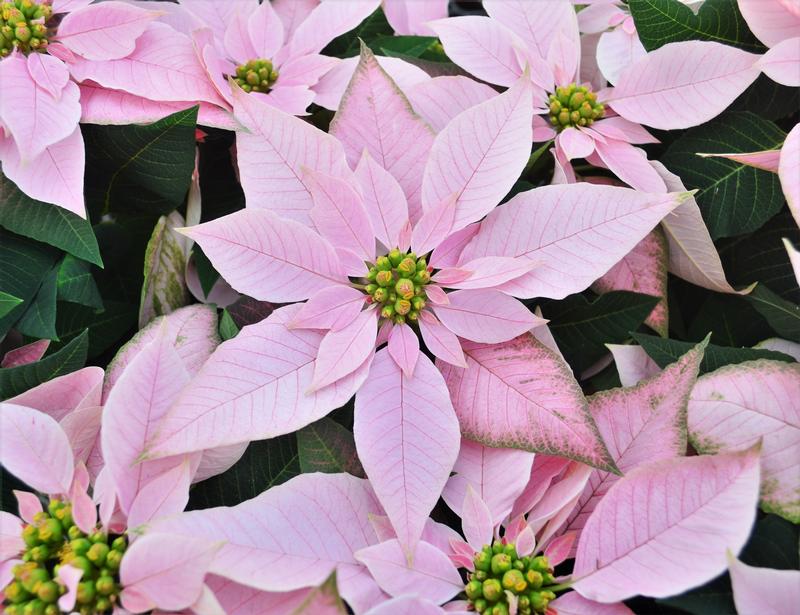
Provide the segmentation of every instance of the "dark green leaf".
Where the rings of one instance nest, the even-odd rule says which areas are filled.
[[[352,57],[359,54],[360,46],[359,38],[369,46],[376,38],[393,35],[393,31],[382,9],[378,9],[365,19],[354,29],[339,36],[329,43],[320,53],[325,55],[343,58]]]
[[[353,434],[348,430],[331,419],[326,417],[296,432],[300,467],[303,473],[319,472],[334,473],[346,472],[361,477],[366,477],[357,455]]]
[[[58,267],[53,267],[45,276],[35,297],[28,305],[27,309],[16,325],[16,329],[24,335],[39,339],[57,339],[55,324],[56,320],[56,302]]]
[[[29,491],[29,487],[22,482],[3,468],[0,468],[0,510],[16,515],[18,515],[18,504],[13,492],[14,490]]]
[[[781,85],[771,79],[767,76],[762,74],[730,105],[729,111],[750,111],[768,120],[778,120],[797,112],[800,107],[800,88]]]
[[[41,383],[82,368],[86,360],[88,345],[88,331],[84,331],[69,343],[58,351],[36,362],[11,368],[0,369],[0,399],[6,399],[17,395]]]
[[[657,297],[625,291],[615,291],[604,294],[590,302],[582,295],[578,294],[570,296],[561,301],[549,303],[542,307],[544,317],[550,320],[549,327],[561,351],[576,373],[581,373],[604,355],[607,351],[605,343],[621,343],[630,337],[629,331],[637,329],[647,317],[658,302]]]
[[[4,317],[7,314],[12,310],[19,305],[23,303],[23,300],[19,298],[4,292],[0,291],[0,318]]]
[[[202,250],[199,245],[195,244],[193,248],[194,262],[196,267],[199,280],[204,294],[208,296],[220,276],[209,259]]]
[[[233,320],[230,314],[227,310],[223,310],[222,316],[219,323],[219,333],[223,342],[236,336],[239,332],[239,328]]]
[[[678,608],[692,615],[737,615],[733,599],[729,576],[725,574],[699,587],[681,595],[656,601],[660,604]]]
[[[131,304],[111,300],[107,300],[103,311],[98,313],[94,309],[71,303],[58,303],[56,329],[62,344],[72,339],[83,331],[88,329],[89,339],[87,356],[91,359],[99,355],[119,341],[136,326],[137,308]],[[51,348],[58,348],[60,345],[52,345]]]
[[[789,362],[795,361],[792,357],[783,353],[774,351],[761,349],[727,347],[710,344],[706,347],[703,360],[700,367],[701,374],[716,370],[722,366],[760,359],[768,359]],[[693,347],[695,343],[663,338],[639,333],[632,333],[634,340],[638,342],[652,359],[662,368],[675,361]]]
[[[781,337],[800,343],[800,306],[783,299],[764,285],[759,284],[747,298],[753,306],[767,321],[776,333]]]
[[[241,459],[224,473],[201,482],[192,489],[187,510],[224,506],[232,506],[256,496],[269,488],[280,484],[301,473],[299,463],[296,443],[294,433],[276,438],[251,442]]]
[[[381,55],[396,57],[404,56],[416,58],[425,57],[426,51],[431,51],[438,41],[437,37],[419,36],[384,36],[378,38],[371,42],[370,46],[373,51]],[[427,57],[427,59],[434,60],[439,56]]]
[[[127,211],[134,209],[163,214],[168,213],[183,203],[190,184],[195,162],[195,132],[198,107],[194,106],[169,116],[150,125],[102,126],[87,124],[82,125],[87,154],[86,173],[87,198],[93,212]]]
[[[677,0],[629,0],[628,5],[636,26],[636,30],[645,49],[651,51],[669,43],[681,41],[694,40],[712,41],[740,48],[754,53],[763,53],[767,50],[755,37],[749,29],[746,22],[739,11],[736,0],[706,0],[701,6],[696,16],[688,6]]]
[[[696,199],[712,238],[736,236],[756,230],[782,209],[784,200],[778,175],[722,158],[702,158],[696,153],[741,153],[779,148],[786,136],[776,125],[749,112],[742,112],[723,115],[701,126],[688,130],[670,146],[661,160],[667,168],[678,174],[688,189],[699,189]]]
[[[235,163],[232,159],[231,153],[234,142],[232,133],[228,131],[213,131],[203,142],[198,144],[199,158],[198,166],[202,199],[202,221],[206,222],[241,209],[245,207],[245,198],[241,185],[238,181],[235,169]]]
[[[57,281],[58,287],[58,299],[98,309],[103,309],[103,302],[91,271],[91,264],[85,261],[77,259],[70,255],[66,255],[59,268]]]
[[[17,188],[13,183],[0,173],[0,225],[15,233],[47,243],[80,258],[102,267],[103,265],[98,246],[90,222],[63,208],[31,199]]]
[[[702,340],[708,333],[712,334],[711,341],[719,345],[735,347],[752,346],[761,341],[774,335],[766,321],[748,302],[746,298],[736,295],[716,293],[705,293],[709,296],[701,305],[689,328],[687,339],[698,341]]]

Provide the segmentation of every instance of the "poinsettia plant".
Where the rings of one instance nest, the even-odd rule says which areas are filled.
[[[0,8],[0,598],[9,615],[72,613],[323,614],[629,615],[633,613],[791,613],[800,599],[800,366],[800,166],[800,13],[790,0],[457,0],[5,0]]]

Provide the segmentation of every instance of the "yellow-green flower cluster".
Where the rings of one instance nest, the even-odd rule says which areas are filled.
[[[0,57],[8,56],[15,48],[25,53],[38,50],[44,50],[48,43],[48,30],[45,23],[52,15],[52,9],[48,4],[36,2],[32,0],[13,0],[0,3]]]
[[[255,59],[236,67],[235,81],[246,93],[255,92],[268,93],[278,78],[278,73],[269,59]]]
[[[427,298],[424,287],[431,281],[431,271],[425,259],[412,252],[403,253],[398,249],[393,249],[389,254],[378,258],[374,266],[369,267],[367,284],[364,291],[369,295],[369,301],[379,304],[381,317],[396,324],[413,323],[418,321],[420,312],[426,306]]]
[[[585,86],[578,86],[574,82],[570,85],[557,87],[555,93],[549,96],[548,101],[551,124],[560,131],[567,127],[584,126],[590,126],[594,121],[603,117],[606,107],[601,103],[597,102],[597,95]]]
[[[23,562],[13,568],[13,581],[4,589],[4,615],[55,615],[61,612],[57,604],[58,598],[68,590],[56,580],[60,567],[66,564],[84,571],[77,589],[77,599],[73,611],[83,615],[110,612],[118,601],[121,589],[118,574],[123,555],[127,547],[127,539],[123,536],[111,536],[98,530],[88,535],[74,524],[70,504],[57,500],[51,500],[47,510],[36,514],[32,523],[24,526],[22,533],[25,549],[22,558]]]
[[[477,612],[486,615],[509,615],[509,598],[507,592],[515,596],[517,601],[517,614],[522,615],[545,614],[548,604],[557,596],[547,588],[555,583],[552,570],[545,556],[532,557],[528,556],[519,557],[513,543],[505,544],[498,540],[491,545],[485,545],[482,550],[476,553],[473,560],[475,571],[469,575],[465,590],[470,605]]]

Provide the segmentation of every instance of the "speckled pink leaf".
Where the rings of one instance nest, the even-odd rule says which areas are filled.
[[[529,80],[521,79],[504,93],[459,114],[437,135],[425,168],[422,191],[423,208],[427,210],[451,195],[457,194],[456,214],[452,230],[457,231],[486,215],[505,195],[518,178],[528,159],[530,152],[532,109],[531,85]]]
[[[600,438],[584,397],[568,366],[554,353],[527,333],[509,342],[492,345],[464,342],[463,346],[467,361],[467,369],[461,369],[439,362],[438,366],[445,378],[460,423],[463,436],[490,446],[516,448],[562,455],[609,470],[614,468],[613,462]]]
[[[354,168],[366,149],[374,160],[394,177],[403,189],[407,199],[412,220],[416,220],[421,213],[420,193],[424,166],[434,139],[432,130],[413,110],[409,102],[391,78],[378,63],[370,50],[363,45],[359,62],[330,127],[330,133],[342,141],[350,165]]]
[[[533,465],[525,487],[515,502],[511,512],[511,518],[515,519],[522,515],[527,514],[542,498],[551,484],[565,469],[571,462],[566,458],[540,454],[536,454]]]
[[[757,613],[761,615],[785,615],[791,613],[800,603],[800,571],[794,570],[782,570],[748,566],[731,555],[729,555],[729,566],[734,602],[738,613],[742,614],[751,613]]]
[[[494,89],[487,85],[476,81],[465,76],[441,76],[420,83],[406,90],[406,94],[414,109],[436,132],[440,131],[456,116],[464,110],[486,101],[498,94]]]
[[[650,233],[602,277],[592,285],[592,290],[601,294],[616,290],[626,290],[662,298],[644,322],[665,338],[668,332],[667,289],[667,242],[662,232],[658,228]]]
[[[485,289],[497,287],[508,281],[515,279],[531,271],[537,266],[536,262],[529,259],[497,256],[481,257],[461,264],[458,268],[472,272],[465,280],[447,282],[448,288],[463,289]],[[434,277],[437,279],[441,272]]]
[[[354,434],[359,456],[377,496],[390,518],[405,552],[412,554],[431,510],[437,501],[457,457],[459,444],[458,423],[447,393],[447,388],[439,372],[426,356],[420,353],[412,378],[406,377],[385,349],[377,353],[368,379],[358,392],[355,403]]]
[[[399,246],[401,233],[408,222],[408,209],[407,200],[402,189],[395,178],[370,155],[369,151],[365,149],[355,169],[355,176],[360,186],[363,199],[363,204],[370,218],[376,238],[388,249]]]
[[[758,56],[727,45],[711,41],[683,41],[669,44],[649,53],[623,71],[609,100],[611,107],[624,118],[659,129],[671,129],[686,128],[704,123],[725,110],[758,76],[760,71],[755,64]]]
[[[733,451],[742,449],[762,440],[761,459],[762,478],[761,487],[761,505],[765,510],[781,515],[795,523],[800,522],[800,481],[796,461],[800,453],[800,365],[763,360],[724,367],[701,377],[692,392],[689,404],[689,431],[692,444],[701,452]]]
[[[789,133],[782,147],[778,173],[780,178],[782,189],[788,205],[796,223],[800,226],[800,124],[797,124]]]
[[[382,4],[382,8],[389,22],[396,34],[403,35],[415,35],[432,36],[434,32],[426,25],[430,20],[447,17],[448,12],[448,0],[429,0],[425,2],[419,2],[415,0],[390,0]]]
[[[578,580],[572,586],[585,597],[596,601],[615,602],[636,595],[655,597],[671,596],[707,582],[725,570],[727,549],[738,552],[747,540],[755,517],[759,479],[759,450],[751,449],[738,453],[670,459],[640,466],[615,484],[595,509],[584,527],[578,547],[573,574]],[[680,568],[674,565],[676,553],[682,554]]]
[[[654,169],[648,160],[645,152],[640,148],[636,147],[625,141],[609,138],[602,140],[598,138],[594,143],[596,153],[603,165],[609,169],[621,180],[633,188],[645,192],[657,193],[666,192],[665,183]]]
[[[181,231],[199,244],[222,276],[238,291],[260,300],[278,302],[302,301],[327,286],[348,282],[338,257],[330,243],[300,223],[280,217],[271,211],[248,208],[203,224],[186,228]]]
[[[738,7],[752,32],[766,45],[771,47],[786,39],[797,35],[800,24],[800,12],[793,0],[738,0]]]

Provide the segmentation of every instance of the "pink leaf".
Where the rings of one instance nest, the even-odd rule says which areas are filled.
[[[633,144],[638,144],[657,143],[660,141],[654,137],[641,125],[627,120],[619,116],[610,116],[595,122],[591,127],[592,131],[608,138]]]
[[[401,597],[390,599],[369,610],[365,615],[441,615],[445,612],[435,603],[423,598],[408,596],[401,596]]]
[[[287,591],[319,585],[335,570],[341,588],[364,569],[353,558],[354,552],[375,542],[375,535],[368,521],[368,514],[382,514],[381,509],[367,481],[347,474],[315,474],[301,474],[282,485],[271,488],[255,498],[233,507],[222,507],[189,512],[151,523],[154,531],[201,538],[214,536],[227,541],[211,564],[210,572],[264,591]],[[251,530],[243,534],[240,527],[247,527]]]
[[[434,138],[431,129],[414,112],[405,96],[392,79],[378,63],[370,50],[363,45],[359,62],[330,127],[330,133],[342,141],[349,163],[355,168],[365,148],[375,161],[395,178],[403,190],[408,200],[410,213],[414,221],[421,214],[420,193],[424,166]]]
[[[392,522],[403,548],[409,555],[413,553],[427,518],[438,498],[457,457],[459,444],[458,424],[442,377],[425,355],[419,355],[413,377],[405,377],[385,349],[377,353],[368,379],[356,396],[353,431],[359,456],[377,496]]]
[[[181,463],[180,459],[138,463],[150,438],[186,383],[190,378],[170,340],[166,325],[162,322],[160,334],[143,349],[126,368],[109,395],[103,410],[101,440],[104,459],[113,476],[121,509],[127,514],[139,491],[155,477]]]
[[[466,280],[444,284],[450,288],[467,289],[483,289],[495,287],[528,273],[537,266],[536,262],[525,258],[503,257],[488,256],[479,258],[460,264],[458,268],[473,272]]]
[[[573,508],[579,496],[584,490],[589,478],[594,470],[585,464],[577,462],[570,462],[558,480],[552,483],[542,497],[531,510],[527,517],[528,524],[537,532],[546,525],[550,524],[552,530],[552,521],[557,517],[564,517],[558,522],[557,527],[561,525]],[[539,543],[544,543],[553,532],[546,530],[539,535]]]
[[[248,27],[249,23],[253,17],[253,11],[247,10],[256,8],[251,4],[246,3],[244,4],[240,3],[236,10],[230,18],[227,23],[223,39],[226,56],[238,63],[243,63],[250,59],[260,57],[251,40],[250,33]],[[248,14],[244,14],[246,10]]]
[[[555,79],[555,85],[566,86],[577,80],[578,69],[581,53],[581,43],[576,20],[572,19],[561,27],[551,41],[546,58],[548,65],[552,67]]]
[[[220,345],[189,385],[184,389],[152,439],[150,452],[155,456],[164,456],[271,437],[294,431],[324,416],[330,411],[343,405],[362,384],[369,370],[369,362],[338,383],[309,395],[305,393],[310,385],[315,361],[323,335],[318,331],[290,329],[286,326],[297,314],[300,306],[288,306],[275,311],[262,322],[245,327],[236,337]]]
[[[445,378],[459,419],[463,436],[489,446],[518,448],[531,451],[542,451],[571,458],[609,470],[614,469],[613,462],[600,438],[582,393],[569,368],[560,358],[527,333],[511,341],[494,345],[464,343],[468,369],[457,369],[439,362],[438,366]]]
[[[513,520],[521,515],[528,514],[546,493],[552,482],[571,463],[568,459],[541,454],[537,454],[534,459],[527,485],[515,502],[510,515]]]
[[[227,615],[259,615],[267,613],[289,613],[295,615],[295,609],[300,607],[310,594],[312,590],[304,589],[287,592],[264,592],[238,584],[218,576],[209,574],[206,578],[205,582],[224,609]]]
[[[792,612],[800,602],[800,571],[794,570],[782,570],[748,566],[729,554],[729,568],[735,605],[738,613],[757,613],[761,615],[783,615]]]
[[[59,422],[76,409],[100,405],[100,392],[98,388],[103,383],[103,370],[98,367],[87,367],[65,375],[54,378],[34,387],[23,393],[7,400],[7,402],[32,408],[49,415],[54,419]]]
[[[726,549],[739,551],[746,541],[755,517],[759,478],[759,453],[756,448],[739,453],[671,459],[640,466],[614,485],[589,518],[580,538],[573,574],[578,580],[572,586],[586,598],[607,602],[622,600],[637,594],[653,597],[671,596],[704,583],[720,574],[726,567]],[[682,566],[674,567],[675,549],[693,556],[682,558]]]
[[[357,317],[365,303],[366,295],[361,291],[353,287],[342,285],[333,285],[325,288],[311,296],[309,300],[303,303],[296,315],[289,324],[289,328],[329,329],[336,331],[341,329],[349,324]]]
[[[738,7],[751,30],[761,42],[770,47],[774,46],[786,39],[796,35],[800,26],[800,13],[791,0],[776,0],[765,2],[758,0],[738,0]]]
[[[782,147],[778,173],[780,178],[782,189],[789,208],[796,222],[800,227],[800,128],[796,125],[788,134]]]
[[[549,605],[554,610],[560,615],[635,615],[623,602],[617,602],[606,604],[593,601],[585,598],[575,591],[572,591],[559,597]]]
[[[596,55],[598,67],[609,83],[614,84],[618,83],[621,72],[647,54],[635,31],[631,33],[626,32],[623,28],[619,27],[601,34],[598,42]]]
[[[436,306],[435,311],[436,315],[447,328],[460,337],[478,342],[491,344],[505,342],[527,331],[543,322],[525,307],[521,302],[497,290],[490,289],[480,290],[459,290],[448,295],[449,304]]]
[[[584,289],[596,279],[605,273],[637,244],[660,220],[686,197],[686,193],[661,194],[647,194],[623,188],[582,183],[577,185],[562,185],[546,186],[518,194],[507,203],[493,211],[481,225],[481,229],[462,253],[462,261],[484,256],[524,256],[538,263],[537,267],[529,273],[505,284],[500,289],[521,298],[538,297],[561,298]],[[583,257],[587,253],[593,254],[590,261]]]
[[[420,83],[406,90],[408,98],[416,112],[438,133],[458,114],[497,95],[496,91],[487,85],[464,76],[440,76]]]
[[[419,341],[413,330],[407,324],[393,325],[389,336],[388,345],[388,351],[392,358],[407,378],[412,378],[419,354]]]
[[[386,17],[396,34],[401,35],[413,35],[432,36],[434,32],[426,25],[430,20],[448,17],[448,0],[430,0],[426,2],[418,2],[414,0],[393,1],[383,3],[382,7]]]
[[[314,367],[314,374],[309,391],[317,391],[355,372],[374,352],[377,331],[378,311],[373,309],[360,312],[351,323],[337,331],[329,331],[321,341]]]
[[[4,562],[22,553],[26,547],[22,537],[23,524],[16,516],[4,511],[0,511],[0,545],[0,562]]]
[[[658,365],[653,361],[642,347],[634,345],[627,345],[607,344],[606,346],[612,354],[621,383],[623,387],[630,387],[635,385],[641,381],[657,374],[661,371]]]
[[[447,294],[440,286],[434,285],[430,285],[425,288],[427,299],[434,305],[445,305],[449,304],[449,299]]]
[[[697,153],[697,155],[706,158],[724,158],[760,169],[775,173],[778,173],[781,152],[778,148],[777,150],[767,150],[755,152],[741,153]]]
[[[463,229],[453,233],[439,244],[434,250],[429,259],[429,264],[435,268],[440,269],[457,266],[464,248],[480,230],[480,224],[476,224],[469,225]]]
[[[222,276],[237,290],[260,300],[279,302],[302,301],[327,286],[348,282],[335,251],[327,241],[300,223],[280,217],[271,211],[248,208],[203,224],[183,229],[183,233],[198,242]]]
[[[378,8],[380,0],[354,0],[343,3],[339,2],[324,2],[315,7],[296,29],[289,45],[290,56],[296,56],[319,52],[334,38],[353,29]]]
[[[686,128],[704,123],[723,111],[758,77],[759,69],[755,65],[758,56],[730,46],[710,41],[684,41],[666,45],[648,54],[622,72],[609,101],[613,109],[626,119],[660,129]]]
[[[255,51],[255,58],[269,58],[274,56],[283,45],[284,34],[282,22],[270,3],[261,3],[247,17],[247,29],[250,41]]]
[[[544,555],[548,558],[550,565],[555,567],[566,560],[569,556],[576,538],[578,534],[571,532],[556,538],[550,542],[545,550]]]
[[[135,528],[156,518],[182,512],[189,500],[189,489],[191,481],[191,465],[187,457],[182,462],[169,469],[152,479],[139,490],[131,504],[128,516],[128,527]]]
[[[798,66],[800,62],[800,36],[782,41],[773,47],[758,61],[758,65],[765,74],[778,83],[792,87],[800,86],[800,70]],[[797,23],[800,27],[800,18]]]
[[[42,504],[38,496],[32,493],[18,490],[13,490],[13,494],[16,500],[20,517],[27,523],[32,525],[35,521],[35,515],[43,510]]]
[[[657,229],[649,234],[625,257],[592,285],[594,291],[601,294],[617,290],[625,290],[660,297],[659,302],[644,322],[662,336],[666,337],[668,332],[667,292],[667,242],[662,232]]]
[[[101,4],[83,7],[66,15],[58,26],[57,39],[73,52],[88,60],[117,60],[130,54],[136,48],[136,41],[144,32],[150,22],[160,16],[158,12],[147,10],[121,2],[105,2]]]
[[[53,56],[37,53],[29,55],[27,61],[27,68],[35,84],[50,94],[56,100],[60,99],[61,95],[69,80],[70,75],[66,65],[60,60]]]
[[[607,167],[620,179],[635,189],[645,192],[657,193],[666,192],[665,184],[648,160],[644,151],[624,141],[609,138],[595,141],[595,150],[602,163]]]
[[[405,551],[396,538],[361,550],[356,553],[356,558],[367,567],[382,589],[392,596],[398,596],[411,594],[426,598],[436,603],[442,603],[453,597],[463,589],[463,584],[457,570],[449,561],[446,555],[425,541],[419,542],[414,555],[413,560],[409,560]]]
[[[534,458],[532,453],[514,449],[492,448],[464,439],[461,443],[459,455],[453,468],[454,476],[450,477],[442,493],[442,497],[451,509],[458,514],[462,514],[461,509],[468,488],[473,488],[490,509],[492,525],[499,525],[510,513],[514,502],[521,493],[527,484]]]
[[[311,219],[321,236],[327,239],[334,247],[348,249],[360,257],[362,261],[373,261],[375,257],[375,236],[370,219],[359,195],[350,184],[340,179],[305,168],[304,175],[304,182],[311,192],[314,207],[309,212]]]
[[[462,526],[463,532],[468,544],[477,552],[485,545],[490,545],[494,534],[494,525],[491,512],[478,493],[468,483],[461,508]]]
[[[438,358],[460,368],[466,367],[466,363],[459,339],[430,312],[423,310],[418,323],[423,340],[429,351]]]
[[[377,163],[365,148],[355,170],[355,176],[360,185],[363,198],[363,204],[366,209],[372,223],[376,238],[388,249],[399,246],[401,233],[408,220],[408,208],[406,198],[401,187],[390,173]]]
[[[457,200],[457,195],[453,194],[431,206],[419,219],[414,226],[411,239],[411,248],[419,254],[427,254],[440,244],[451,232],[456,214]]]
[[[316,84],[321,77],[338,65],[340,59],[322,55],[314,54],[292,58],[280,66],[280,76],[282,85],[287,86],[312,86]]]
[[[436,137],[425,168],[422,192],[423,207],[426,211],[454,193],[457,197],[455,220],[452,230],[456,231],[486,215],[507,193],[519,176],[527,162],[530,152],[532,112],[531,86],[529,80],[521,79],[504,93],[459,114]]]
[[[0,413],[0,462],[6,470],[36,490],[48,494],[67,494],[72,482],[74,465],[72,451],[66,436],[54,419],[47,415],[32,409],[9,403],[2,403]]]
[[[761,505],[765,510],[781,515],[795,523],[800,522],[800,479],[794,462],[800,454],[800,365],[760,360],[724,367],[701,377],[692,391],[689,403],[689,431],[692,444],[701,452],[735,451],[762,441],[761,458],[762,479],[761,484]]]
[[[68,564],[60,566],[57,576],[58,581],[67,589],[66,593],[59,598],[58,605],[63,612],[70,612],[74,607],[77,596],[77,590],[79,582],[83,574],[83,570]]]
[[[0,363],[0,368],[9,368],[36,362],[42,357],[49,347],[50,340],[42,339],[27,344],[6,352]]]
[[[587,158],[592,154],[595,148],[595,143],[589,133],[581,131],[576,128],[569,127],[558,134],[556,140],[557,146],[561,148],[568,161],[578,158]]]
[[[176,611],[189,607],[200,597],[204,577],[221,544],[209,542],[207,536],[203,539],[169,534],[152,533],[139,538],[130,545],[125,554],[120,569],[120,578],[124,588],[121,596],[122,606],[135,613],[151,610],[156,607],[171,611]]]

